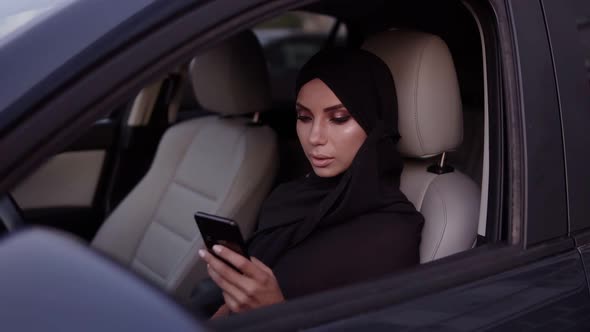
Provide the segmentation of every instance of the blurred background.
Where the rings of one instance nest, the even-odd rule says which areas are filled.
[[[291,12],[258,25],[253,30],[264,49],[272,85],[274,101],[288,101],[293,100],[295,78],[299,70],[311,56],[317,52],[326,44],[332,44],[343,47],[346,39],[346,28],[332,17],[302,12]]]

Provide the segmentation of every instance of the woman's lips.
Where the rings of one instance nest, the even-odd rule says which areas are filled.
[[[330,157],[325,157],[323,156],[319,157],[314,156],[310,156],[310,159],[313,166],[316,167],[321,168],[329,166],[334,160],[334,158]]]

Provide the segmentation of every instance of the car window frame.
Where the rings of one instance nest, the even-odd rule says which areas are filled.
[[[40,97],[62,88],[77,77],[73,74],[93,65],[112,50],[100,41],[108,40],[117,47],[123,47],[124,39],[137,34],[137,30],[156,23],[163,18],[186,6],[185,1],[172,2],[167,6],[162,5],[162,1],[146,0],[132,0],[114,8],[118,15],[110,16],[108,20],[101,20],[100,24],[94,24],[79,28],[77,32],[65,38],[59,38],[52,44],[53,50],[40,62],[36,48],[59,36],[63,36],[64,31],[72,31],[71,27],[79,25],[78,15],[84,17],[91,13],[108,11],[112,7],[102,2],[85,3],[77,1],[70,4],[28,29],[20,36],[1,46],[0,66],[9,70],[5,74],[15,78],[10,87],[0,92],[0,107],[3,113],[0,119],[0,133],[9,129],[26,116],[28,111],[39,106],[30,103],[34,100],[39,101]],[[104,33],[117,26],[121,27],[114,33],[109,35]],[[138,12],[143,14],[144,20],[137,19]],[[26,71],[21,70],[25,66],[29,66]],[[70,69],[64,71],[64,66]]]
[[[587,201],[590,196],[590,173],[586,167],[590,162],[586,147],[590,146],[590,137],[587,132],[590,127],[590,85],[584,65],[584,57],[579,46],[580,37],[574,22],[575,18],[564,1],[540,0],[542,5],[547,26],[547,32],[552,54],[554,73],[557,83],[557,89],[563,134],[567,182],[567,198],[569,209],[569,234],[577,234],[590,229],[590,206]],[[590,236],[585,240],[578,239],[579,245],[590,242]],[[586,4],[590,15],[590,4]]]
[[[126,29],[138,19],[133,19],[119,29],[110,32],[107,36],[113,39],[110,50],[105,39],[93,46],[104,48],[98,53],[104,57],[99,60],[89,50],[61,68],[59,72],[68,77],[62,78],[61,92],[57,92],[55,87],[47,88],[55,79],[54,74],[43,80],[39,89],[37,85],[18,102],[8,107],[8,110],[19,109],[18,120],[0,132],[0,147],[7,157],[0,167],[0,191],[7,191],[17,180],[35,169],[42,161],[64,148],[64,142],[74,140],[69,136],[80,137],[70,127],[90,127],[93,122],[105,116],[125,100],[129,100],[148,82],[156,80],[179,60],[171,60],[183,53],[186,62],[206,44],[236,32],[236,26],[243,26],[257,18],[263,19],[272,15],[273,11],[284,7],[291,8],[313,2],[314,0],[295,1],[285,0],[265,5],[266,0],[248,0],[236,5],[227,0],[202,3],[194,7],[173,6],[174,10],[185,10],[184,14],[170,15],[170,9],[165,12],[166,18],[152,18],[150,23],[156,26],[143,26],[144,31],[134,31],[130,35]],[[124,63],[124,58],[133,59],[137,60],[131,65]],[[105,89],[106,86],[114,87],[124,85],[127,89]],[[123,39],[117,31],[122,29],[128,40]],[[85,76],[76,76],[71,73],[85,72]],[[244,11],[258,13],[239,16]],[[46,148],[52,153],[43,153]],[[81,95],[75,91],[85,91]]]
[[[517,30],[538,27],[539,21],[519,21],[517,28],[509,14],[524,14],[530,10],[529,6],[505,7],[504,1],[489,1],[493,5],[501,39],[490,30],[484,32],[484,41],[497,43],[498,47],[491,43],[486,47],[490,105],[493,109],[491,123],[505,125],[506,137],[490,137],[491,157],[501,151],[493,142],[502,142],[509,159],[498,167],[504,168],[504,180],[490,182],[490,188],[503,188],[503,196],[494,202],[494,190],[490,189],[491,202],[507,208],[504,212],[490,208],[487,214],[500,213],[497,228],[491,233],[507,242],[493,243],[422,265],[414,270],[376,282],[351,286],[331,292],[315,295],[291,302],[231,317],[223,321],[212,321],[209,326],[217,330],[235,330],[245,326],[244,330],[272,330],[287,326],[291,328],[303,328],[347,317],[361,311],[366,312],[393,305],[426,294],[458,285],[523,265],[562,252],[572,251],[575,247],[574,239],[566,237],[567,217],[565,208],[558,212],[556,220],[545,221],[537,214],[533,220],[526,209],[542,201],[544,195],[552,191],[535,183],[526,183],[527,166],[521,157],[525,142],[521,128],[529,121],[537,120],[534,111],[534,103],[523,101],[519,75],[526,64],[516,63],[515,59],[518,49]],[[527,233],[531,226],[542,228],[549,222],[557,222],[559,227],[527,242]],[[565,200],[565,185],[552,194]],[[494,56],[502,57],[502,61],[497,68],[492,67]],[[469,1],[475,12],[481,14],[481,5]],[[561,138],[561,129],[553,127],[553,138]],[[528,133],[530,140],[541,133]],[[554,77],[550,74],[547,79],[555,84]],[[497,113],[506,114],[506,119],[499,117]],[[493,76],[501,77],[501,81],[494,81]],[[545,66],[550,65],[545,57]],[[548,46],[542,43],[536,47]],[[536,15],[541,13],[538,6]]]
[[[527,221],[522,232],[524,245],[528,247],[555,238],[567,235],[569,230],[567,219],[567,201],[565,193],[566,183],[564,169],[562,134],[556,88],[549,45],[546,35],[546,29],[541,6],[538,0],[512,0],[508,2],[514,32],[515,56],[521,106],[518,114],[522,122],[523,154],[526,163],[523,169],[522,183],[524,194],[523,217]]]

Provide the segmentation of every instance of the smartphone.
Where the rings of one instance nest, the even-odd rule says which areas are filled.
[[[216,255],[212,248],[216,244],[222,245],[243,256],[249,259],[247,249],[238,224],[233,220],[210,214],[199,211],[195,213],[194,217],[206,246],[210,252],[218,258],[238,271],[233,265]]]

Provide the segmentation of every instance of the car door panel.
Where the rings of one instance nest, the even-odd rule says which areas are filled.
[[[578,249],[581,255],[583,262],[585,270],[586,275],[586,279],[588,284],[589,291],[590,289],[590,244],[586,244],[586,245],[578,247]]]
[[[67,149],[51,157],[41,166],[14,187],[11,194],[21,210],[27,224],[35,224],[53,227],[71,232],[89,240],[97,229],[104,218],[104,204],[109,175],[113,165],[111,158],[115,144],[119,122],[118,117],[99,120],[81,137]]]
[[[560,236],[566,235],[568,231],[567,214],[566,186],[564,170],[562,130],[560,120],[558,99],[551,56],[541,4],[538,0],[517,0],[508,2],[510,11],[513,18],[512,31],[516,43],[515,48],[520,91],[522,126],[521,130],[524,140],[524,151],[526,162],[524,185],[526,194],[525,213],[527,219],[525,243],[530,246]]]
[[[566,170],[568,178],[568,196],[570,233],[576,233],[590,227],[590,206],[588,202],[590,195],[590,173],[587,166],[590,161],[587,151],[590,144],[590,136],[587,131],[590,127],[590,2],[586,0],[542,0],[547,24],[547,31],[550,42],[558,91],[566,161]]]
[[[91,208],[106,155],[106,150],[89,150],[87,151],[64,152],[53,157],[30,176],[23,181],[13,190],[12,195],[21,209],[25,212],[32,209],[63,208],[73,207],[78,208]]]
[[[590,328],[590,298],[584,273],[584,268],[578,252],[574,250],[562,255],[543,260],[525,267],[519,268],[476,282],[420,298],[392,307],[314,328],[308,331],[320,332],[345,330],[350,331],[389,330],[394,331],[399,330],[466,331],[484,330],[515,331],[533,330],[537,328],[552,326],[557,330],[561,328]],[[579,321],[579,317],[586,318]]]

